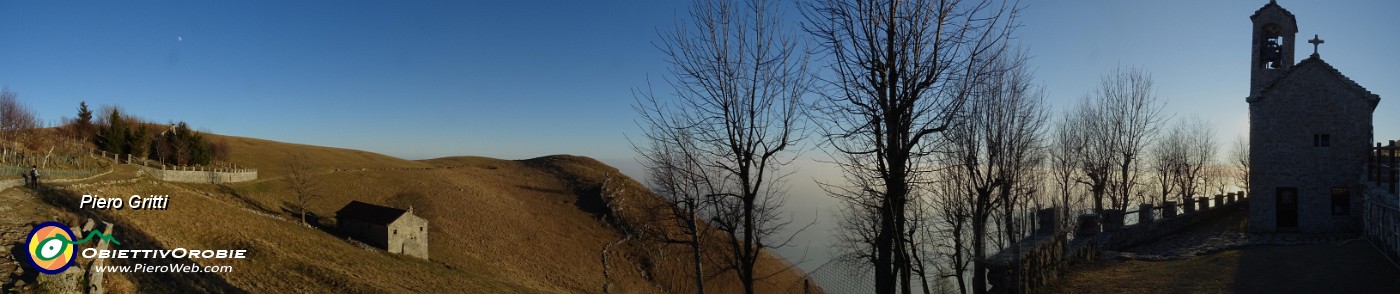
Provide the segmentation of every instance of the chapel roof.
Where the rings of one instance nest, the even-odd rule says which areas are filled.
[[[1347,77],[1338,70],[1320,58],[1318,54],[1313,54],[1308,58],[1291,67],[1288,71],[1276,78],[1262,89],[1259,95],[1249,98],[1248,102],[1256,102],[1268,96],[1273,89],[1301,72],[1307,68],[1317,68],[1327,76],[1339,81],[1351,90],[1355,91],[1367,99],[1371,106],[1375,107],[1380,100],[1379,96],[1371,92],[1351,79]]]

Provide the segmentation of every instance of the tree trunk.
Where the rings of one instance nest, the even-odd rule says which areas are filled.
[[[1011,265],[1012,272],[1009,280],[1014,281],[1020,281],[1022,273],[1020,265],[1020,246],[1016,243],[1020,242],[1015,221],[1014,204],[1011,200],[1009,186],[1004,186],[1003,197],[1003,213],[1005,234],[1008,239],[1007,244],[1008,249],[1010,249],[1012,254]],[[1016,289],[1017,291],[1024,292],[1029,289]]]
[[[694,276],[696,284],[697,294],[704,294],[704,277],[701,251],[702,245],[698,232],[700,219],[699,221],[695,211],[696,204],[692,202],[690,205],[691,208],[689,214],[691,218],[688,224],[691,241],[692,256],[694,267]]]
[[[1130,191],[1129,174],[1129,170],[1132,160],[1131,155],[1127,155],[1123,164],[1121,167],[1121,180],[1120,185],[1121,191],[1121,200],[1115,209],[1122,211],[1126,211],[1126,209],[1129,205]]]
[[[757,227],[754,217],[755,203],[758,191],[753,188],[754,184],[750,179],[750,166],[746,165],[741,165],[739,173],[741,180],[741,188],[744,189],[743,206],[744,236],[741,259],[740,277],[743,283],[745,294],[754,294],[754,266],[760,249],[755,238],[754,231]]]
[[[985,251],[986,226],[987,218],[979,214],[974,216],[973,223],[973,270],[972,285],[973,293],[978,294],[983,294],[988,293],[986,276]]]
[[[894,198],[892,191],[884,200],[883,208],[881,210],[879,232],[875,238],[875,248],[876,254],[874,263],[875,269],[875,279],[876,293],[895,293],[895,278],[893,270],[892,253],[892,245],[894,237],[897,233],[893,230],[895,226],[893,207]]]
[[[1104,210],[1103,201],[1104,195],[1106,191],[1106,184],[1100,182],[1093,185],[1091,189],[1094,195],[1095,203],[1095,214],[1102,215]]]
[[[964,243],[965,241],[962,237],[963,225],[964,223],[959,223],[955,225],[953,237],[954,237],[954,269],[959,289],[959,293],[965,294],[968,293],[965,270],[965,258]]]
[[[913,265],[917,267],[917,271],[919,274],[919,278],[924,294],[930,294],[930,286],[927,278],[928,274],[923,260],[917,250],[911,250],[911,256],[913,261]],[[910,235],[905,238],[913,241],[915,231],[913,230],[909,230]]]

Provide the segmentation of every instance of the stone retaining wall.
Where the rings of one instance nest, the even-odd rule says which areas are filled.
[[[148,175],[154,179],[169,182],[198,183],[207,183],[211,184],[241,182],[256,180],[258,175],[256,170],[246,169],[206,169],[188,168],[183,170],[179,169],[154,168],[142,165],[140,168],[142,174]]]
[[[1198,200],[1187,202],[1184,213],[1176,214],[1174,202],[1166,205],[1173,210],[1163,213],[1163,219],[1154,219],[1151,205],[1140,206],[1136,224],[1124,226],[1123,222],[1125,213],[1115,210],[1104,212],[1105,217],[1090,214],[1080,216],[1076,228],[1067,228],[1050,225],[1059,223],[1057,208],[1044,209],[1037,213],[1042,229],[996,254],[988,258],[988,281],[992,293],[1031,293],[1042,292],[1071,265],[1095,260],[1100,252],[1121,250],[1178,232],[1192,225],[1248,207],[1242,192],[1212,198],[1217,205],[1211,206],[1209,201]]]

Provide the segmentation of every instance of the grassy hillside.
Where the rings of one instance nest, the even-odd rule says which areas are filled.
[[[253,292],[559,292],[598,293],[606,286],[613,291],[630,293],[685,292],[694,288],[688,247],[641,237],[638,228],[674,235],[663,224],[666,214],[656,209],[665,203],[613,168],[587,157],[553,156],[517,161],[475,157],[458,157],[411,161],[362,151],[283,143],[256,139],[210,135],[211,139],[229,141],[233,164],[260,169],[258,181],[222,185],[165,183],[143,179],[132,182],[116,180],[135,176],[128,166],[96,183],[60,189],[54,197],[76,197],[87,192],[105,195],[168,194],[173,197],[168,211],[113,211],[101,216],[118,222],[120,238],[131,238],[135,247],[250,248],[253,258],[231,262],[234,272],[184,277],[202,282],[173,285],[187,290],[230,286]],[[431,262],[366,248],[334,234],[334,212],[352,200],[406,208],[429,220]],[[306,155],[314,167],[312,174],[321,194],[308,205],[315,215],[313,227],[295,222],[293,197],[282,181],[287,173],[286,158],[298,153]],[[769,254],[759,268],[769,278],[759,283],[761,293],[789,293],[802,291],[800,273],[781,259]],[[108,280],[112,290],[158,290],[170,286],[167,275],[120,275]],[[721,271],[715,256],[706,256],[707,291],[736,292],[741,288],[732,273]],[[712,234],[709,246],[721,246],[718,234]],[[604,279],[605,246],[610,279]],[[197,261],[217,266],[225,261]]]

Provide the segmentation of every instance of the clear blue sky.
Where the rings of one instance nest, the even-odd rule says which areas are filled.
[[[412,159],[459,155],[525,158],[564,152],[614,160],[632,157],[624,134],[635,133],[632,90],[665,74],[665,62],[654,47],[657,29],[666,29],[687,6],[685,1],[648,1],[585,3],[578,1],[501,1],[397,2],[307,1],[243,2],[213,1],[138,3],[101,1],[58,4],[0,1],[0,85],[7,85],[50,122],[72,115],[78,100],[94,105],[115,104],[154,121],[182,120],[217,133],[368,150]],[[1249,14],[1267,1],[1028,1],[1020,42],[1030,47],[1038,75],[1056,107],[1068,105],[1088,92],[1100,75],[1118,65],[1143,67],[1153,73],[1170,113],[1207,116],[1220,127],[1221,140],[1226,142],[1246,129],[1246,108]],[[1395,120],[1386,115],[1400,108],[1400,90],[1393,71],[1400,67],[1397,4],[1385,1],[1330,3],[1282,1],[1299,18],[1300,36],[1323,35],[1323,58],[1384,99],[1377,112],[1377,138],[1400,138]],[[1301,59],[1312,49],[1299,48]]]
[[[413,159],[455,155],[477,155],[517,158],[566,153],[615,158],[631,157],[622,133],[633,130],[630,90],[644,83],[648,75],[665,71],[660,56],[651,44],[658,26],[669,25],[676,2],[607,3],[498,1],[404,2],[295,1],[235,2],[221,1],[138,3],[102,1],[76,4],[0,2],[0,85],[7,85],[48,120],[74,115],[77,102],[120,105],[131,112],[159,122],[181,120],[216,133],[367,150]]]
[[[286,1],[76,2],[4,1],[0,3],[0,80],[51,123],[74,114],[77,103],[114,104],[157,122],[181,120],[216,133],[366,150],[411,159],[458,155],[475,155],[513,159],[568,153],[598,158],[639,176],[626,134],[637,134],[632,93],[650,79],[660,86],[667,65],[654,45],[657,29],[667,29],[688,6],[685,1],[384,1]],[[1103,74],[1118,66],[1140,66],[1153,74],[1168,111],[1178,117],[1200,115],[1216,123],[1222,146],[1246,131],[1250,24],[1248,16],[1268,1],[1097,1],[1027,1],[1019,42],[1029,47],[1038,76],[1057,111],[1085,96]],[[1299,39],[1322,35],[1322,58],[1383,99],[1376,112],[1376,139],[1400,138],[1400,74],[1399,1],[1308,1],[1285,0],[1280,3],[1298,17]],[[799,236],[799,243],[818,247],[782,250],[790,259],[808,254],[807,268],[825,261],[832,211],[829,197],[823,196],[810,179],[834,179],[834,170],[806,159],[793,179],[789,208],[801,224],[816,216],[819,224]],[[1303,42],[1296,57],[1305,58],[1313,49]]]

